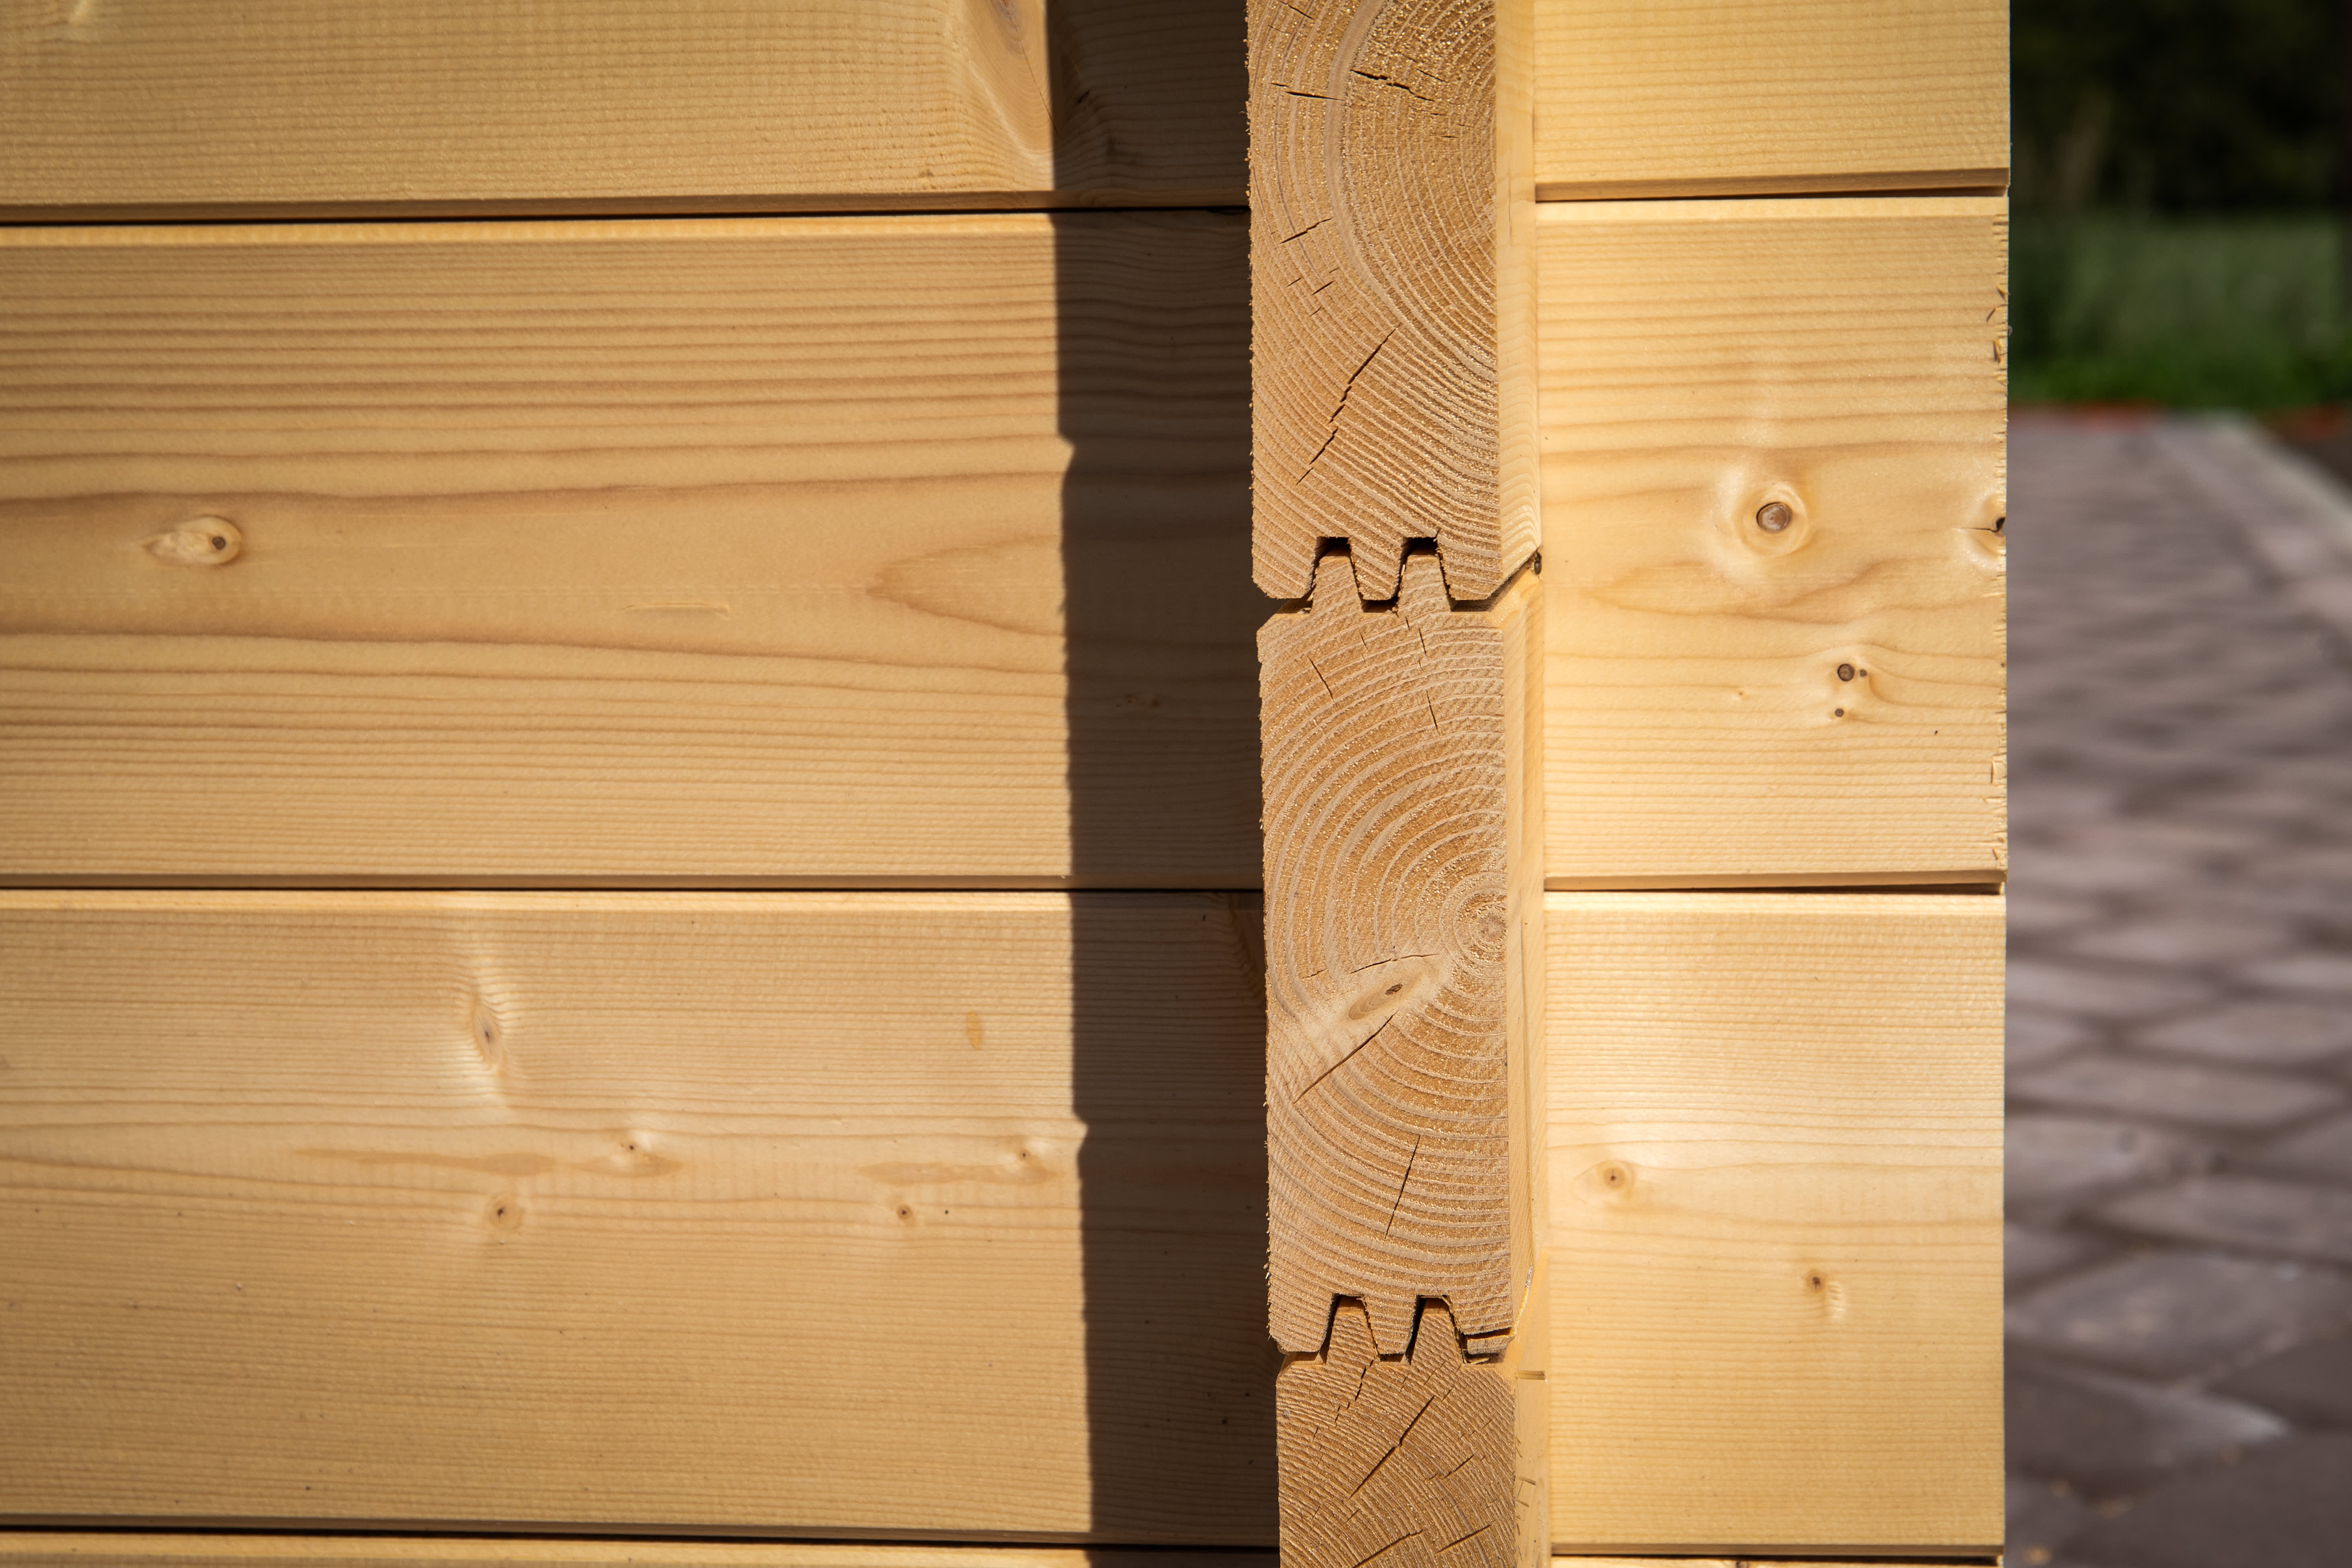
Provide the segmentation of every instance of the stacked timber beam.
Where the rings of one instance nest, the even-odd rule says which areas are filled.
[[[1529,6],[1511,0],[1351,1],[1305,7],[1258,0],[1251,7],[1254,558],[1260,588],[1292,602],[1259,633],[1266,910],[1270,1328],[1286,1358],[1276,1382],[1282,1550],[1299,1568],[1540,1561],[1549,1553],[1542,1275],[1541,599],[1533,574],[1537,528]]]
[[[532,0],[493,9],[448,0],[61,5],[0,33],[0,1560],[137,1565],[407,1562],[1049,1568],[1293,1552],[1330,1568],[1515,1561],[1990,1559],[2000,1538],[2002,199],[2006,6],[1990,0]],[[1250,509],[1252,321],[1258,346],[1256,518]]]

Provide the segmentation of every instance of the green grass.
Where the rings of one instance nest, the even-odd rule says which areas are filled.
[[[2100,216],[2064,220],[2020,218],[2012,232],[2011,393],[2016,402],[2128,402],[2182,407],[2285,408],[2352,399],[2352,344],[2338,278],[2338,225],[2333,217],[2173,219]]]

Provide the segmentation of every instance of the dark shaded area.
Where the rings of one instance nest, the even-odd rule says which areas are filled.
[[[2339,214],[2352,204],[2352,126],[2346,121],[2352,48],[2346,0],[2024,0],[2013,8],[2011,391],[2016,402],[2134,403],[2179,407],[2291,408],[2352,398],[2352,340],[2346,306],[2352,286]]]
[[[1055,216],[1060,428],[1072,447],[1063,494],[1071,870],[1081,892],[1072,921],[1073,1100],[1088,1131],[1079,1153],[1093,1537],[1102,1542],[1272,1546],[1276,1533],[1272,1347],[1265,1327],[1262,942],[1257,918],[1255,627],[1269,609],[1250,583],[1248,492],[1248,291],[1245,214],[1198,210],[1066,213]],[[1077,85],[1108,74],[1087,58],[1088,29],[1056,18],[1052,37],[1058,187],[1072,188],[1113,157],[1120,112]],[[1123,47],[1198,26],[1202,0],[1141,0],[1126,9]],[[1230,99],[1237,174],[1244,121],[1244,14],[1240,0],[1214,0],[1231,18]],[[1181,947],[1163,936],[1170,910],[1203,941]]]
[[[2104,208],[2179,213],[2317,211],[2326,207],[2338,191],[2344,85],[2341,0],[2020,0],[2012,8],[2014,200],[2021,215],[2066,215]]]

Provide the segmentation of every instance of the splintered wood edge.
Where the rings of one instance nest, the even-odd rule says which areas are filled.
[[[1305,598],[1326,542],[1349,541],[1366,600],[1392,598],[1406,541],[1433,540],[1452,596],[1471,602],[1492,596],[1538,546],[1531,0],[1325,0],[1310,8],[1282,0],[1249,0],[1255,558],[1258,585],[1276,598]]]

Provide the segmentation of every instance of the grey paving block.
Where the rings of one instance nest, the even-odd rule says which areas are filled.
[[[2011,1292],[2091,1259],[2109,1249],[2103,1242],[2081,1233],[2040,1229],[2011,1223],[2003,1225],[2004,1288]]]
[[[2065,1540],[2096,1521],[2101,1516],[2063,1485],[2011,1474],[2006,1479],[2006,1552],[2014,1560],[2038,1564],[2048,1564]]]
[[[2121,793],[2113,786],[2078,781],[2063,783],[2038,783],[2031,791],[2014,791],[2011,816],[2013,826],[2030,828],[2102,820],[2115,814],[2120,805]],[[2054,684],[2038,682],[2032,672],[2012,670],[2011,696],[2013,708],[2037,706],[2021,700],[2021,691],[2046,684],[2054,696],[2061,692]],[[2080,691],[2080,687],[2070,684],[2063,690]]]
[[[2182,1132],[2119,1121],[2018,1111],[2007,1119],[2005,1152],[2005,1198],[2011,1207],[2063,1203],[2160,1179],[2182,1169],[2200,1151],[2197,1141]]]
[[[2313,1258],[2352,1263],[2352,1188],[2240,1174],[2215,1174],[2196,1177],[2171,1186],[2130,1194],[2104,1205],[2098,1215],[2111,1224],[2155,1236],[2266,1252],[2283,1252]]]
[[[2220,1463],[2224,1458],[2288,1436],[2289,1424],[2270,1412],[2226,1399],[2155,1387],[2117,1377],[2034,1364],[2011,1365],[2006,1380],[2005,1401],[2009,1467],[2032,1478],[2065,1480],[2074,1489],[2093,1499],[2128,1495],[2172,1471]]]
[[[2258,854],[2273,847],[2276,840],[2269,833],[2233,822],[2203,822],[2182,815],[2145,813],[2127,817],[2111,816],[2077,828],[2068,835],[2066,847],[2075,852],[2136,861],[2156,856],[2179,866],[2213,858]],[[2178,712],[2177,703],[2163,701],[2156,709],[2168,718]]]
[[[2352,999],[2352,953],[2338,952],[2305,952],[2240,966],[2240,973],[2254,982],[2284,990],[2317,992]]]
[[[2300,1426],[2352,1427],[2352,1334],[2326,1339],[2288,1350],[2244,1369],[2217,1386],[2216,1393],[2269,1408]]]
[[[2024,1346],[2164,1379],[2216,1374],[2325,1334],[2352,1318],[2352,1279],[2330,1268],[2295,1262],[2263,1261],[2168,1251],[2129,1257],[2040,1287],[2013,1300],[2004,1316],[2010,1337]]]
[[[2163,966],[2200,967],[2248,961],[2280,952],[2293,941],[2292,931],[2283,924],[2257,920],[2208,920],[2178,918],[2135,921],[2079,932],[2066,943],[2073,951],[2088,956]]]
[[[2192,882],[2195,875],[2194,863],[2175,856],[2132,856],[2066,849],[2047,849],[2013,858],[2011,879],[2035,890],[2085,895],[2145,892]],[[2098,747],[2107,763],[2127,763],[2134,754],[2119,748]],[[2066,742],[2066,751],[2089,761],[2093,749],[2078,740]]]
[[[2264,1147],[2254,1158],[2263,1166],[2352,1183],[2352,1112],[2329,1119]]]
[[[2067,1542],[2068,1554],[2095,1568],[2345,1568],[2352,1551],[2352,1433],[2298,1436],[2252,1450],[2238,1464],[2175,1481],[2114,1518],[2087,1528]]]
[[[2153,1049],[2243,1065],[2292,1068],[2352,1055],[2352,1010],[2302,1001],[2251,1000],[2232,1003],[2190,1016],[2137,1028],[2131,1036],[2135,1043]]]
[[[2051,894],[2028,895],[2013,889],[2008,896],[2006,916],[2011,942],[2072,931],[2105,918],[2104,907],[2094,900]]]
[[[2014,1007],[2007,1014],[2005,1037],[2007,1064],[2011,1070],[2045,1062],[2095,1043],[2099,1037],[2094,1028],[2080,1020]]]
[[[2177,1014],[2210,1002],[2214,994],[2207,984],[2153,970],[2125,970],[2102,965],[2078,964],[2041,957],[2021,957],[2009,963],[2008,997],[2013,1005],[2087,1018],[2129,1020]]]
[[[2104,1052],[2074,1057],[2012,1077],[2008,1089],[2012,1099],[2221,1129],[2260,1131],[2279,1128],[2325,1113],[2345,1103],[2344,1089],[2315,1080],[2187,1063],[2154,1060]]]

